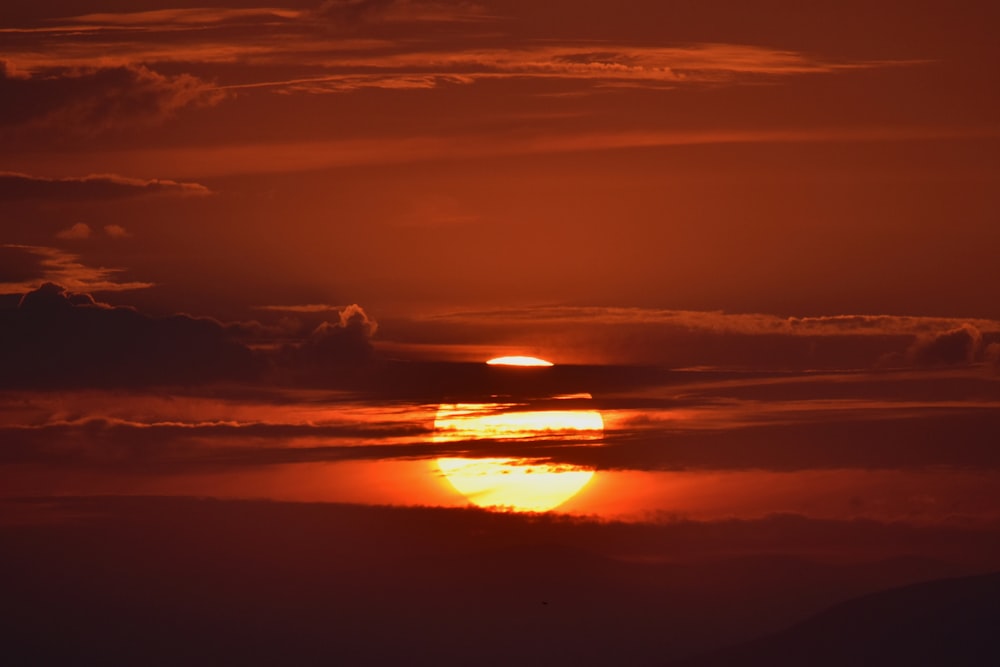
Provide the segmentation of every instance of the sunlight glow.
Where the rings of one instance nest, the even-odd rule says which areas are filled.
[[[488,365],[511,366],[546,367],[553,366],[553,363],[539,358],[527,356],[505,356],[491,359],[486,362]]]

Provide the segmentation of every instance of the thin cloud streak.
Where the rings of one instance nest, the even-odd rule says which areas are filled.
[[[196,30],[206,24],[229,23],[243,23],[268,26],[299,21],[306,24],[385,23],[471,22],[494,20],[478,2],[440,2],[396,0],[373,2],[369,0],[327,0],[314,9],[296,9],[281,7],[236,8],[214,7],[181,8],[127,12],[92,13],[67,17],[63,21],[97,27],[138,26],[155,29],[182,28],[191,27]]]
[[[47,283],[57,283],[74,292],[117,292],[144,289],[156,286],[153,282],[115,280],[115,276],[126,269],[90,266],[80,261],[79,255],[53,247],[32,245],[2,244],[0,247],[25,252],[38,258],[39,262],[40,275],[34,279],[15,282],[0,282],[0,294],[11,295],[28,293]]]
[[[0,171],[0,202],[34,199],[48,201],[95,201],[154,195],[177,196],[200,196],[212,194],[208,188],[198,183],[180,182],[167,179],[140,179],[111,174],[91,174],[86,176],[57,178],[31,175],[25,173]]]
[[[293,304],[289,305],[270,305],[254,306],[255,310],[278,312],[301,313],[320,313],[338,311],[344,310],[348,306],[342,305],[316,304]]]
[[[167,148],[74,154],[73,158],[91,171],[138,172],[169,168],[184,178],[193,179],[223,176],[302,172],[359,166],[478,159],[497,157],[578,153],[614,150],[667,148],[678,146],[771,143],[901,142],[914,141],[993,139],[1000,137],[1000,126],[987,126],[959,129],[947,127],[891,127],[843,128],[832,127],[797,130],[713,130],[597,132],[568,135],[497,139],[479,136],[446,137],[436,136],[264,143],[208,147]],[[58,152],[41,155],[19,154],[16,163],[38,171],[63,162],[67,156]]]
[[[777,76],[828,73],[843,70],[920,64],[916,61],[837,63],[813,59],[803,54],[743,45],[705,44],[683,47],[643,47],[602,45],[561,46],[398,53],[387,52],[372,56],[341,55],[335,60],[318,60],[314,64],[339,69],[337,73],[312,77],[221,86],[225,89],[271,88],[310,92],[341,92],[366,87],[401,87],[399,81],[410,81],[412,87],[432,88],[445,84],[471,84],[481,80],[512,78],[542,78],[597,81],[604,84],[621,83],[636,87],[646,84],[660,89],[664,83],[672,86],[689,84],[734,82],[742,75]],[[372,73],[352,73],[351,69],[376,70]]]
[[[45,36],[14,32],[15,43],[8,47],[6,57],[19,72],[68,67],[147,66],[183,62],[191,65],[238,62],[246,67],[283,65],[295,73],[285,79],[221,83],[221,89],[273,88],[283,92],[345,92],[364,87],[435,87],[444,83],[471,83],[488,78],[546,78],[595,82],[599,85],[661,88],[675,85],[737,83],[743,80],[922,64],[915,60],[836,60],[792,50],[750,44],[710,42],[656,45],[570,40],[563,44],[502,40],[502,22],[474,3],[420,3],[398,2],[326,2],[316,11],[276,8],[196,8],[91,14],[64,19],[66,26],[50,26],[61,38],[40,48],[37,40]],[[431,33],[416,40],[382,36],[376,26],[395,23],[417,27],[426,22],[493,25],[494,31],[478,35]],[[351,26],[347,39],[330,39],[330,29]],[[85,29],[78,38],[65,28]],[[135,31],[141,32],[143,40],[134,39]]]
[[[173,470],[237,469],[284,464],[360,461],[421,461],[440,457],[503,458],[618,471],[673,471],[696,470],[732,471],[875,470],[965,470],[984,473],[1000,470],[1000,454],[993,445],[999,425],[994,406],[982,409],[966,409],[944,414],[929,413],[868,419],[862,414],[846,421],[830,414],[826,419],[709,430],[621,430],[608,433],[602,443],[564,442],[554,438],[433,442],[425,424],[390,424],[375,426],[308,426],[218,423],[206,424],[139,424],[90,419],[77,423],[60,423],[29,427],[3,427],[0,431],[4,438],[3,463],[58,464],[69,468],[113,465],[119,472],[140,467],[157,473]]]
[[[727,313],[719,311],[698,311],[612,307],[535,306],[528,308],[457,312],[426,316],[422,319],[463,324],[487,325],[492,322],[501,321],[508,323],[516,321],[528,327],[545,324],[618,326],[628,324],[653,325],[668,325],[696,331],[737,334],[772,334],[798,336],[911,335],[931,334],[968,325],[983,331],[1000,333],[1000,320],[920,316],[853,314],[807,317],[785,317],[761,313]]]
[[[247,19],[295,19],[307,14],[306,11],[274,7],[248,8],[232,8],[207,7],[203,8],[185,8],[113,13],[94,13],[75,16],[64,19],[69,22],[94,25],[99,28],[107,26],[202,26],[209,23],[216,23]]]
[[[601,442],[568,439],[554,433],[525,438],[436,442],[432,435],[436,403],[387,402],[367,392],[330,397],[316,394],[320,402],[308,407],[275,393],[271,404],[262,396],[252,406],[233,400],[206,406],[195,400],[165,402],[139,395],[119,408],[105,403],[100,392],[79,393],[83,400],[107,407],[68,415],[63,410],[68,398],[25,397],[32,407],[30,421],[7,420],[2,428],[8,456],[22,462],[63,460],[76,466],[111,459],[126,467],[168,465],[237,467],[307,462],[421,460],[444,456],[495,457],[545,461],[610,470],[794,470],[854,468],[889,470],[927,469],[935,466],[988,470],[1000,469],[1000,454],[994,445],[1000,429],[1000,381],[989,382],[967,371],[962,375],[920,372],[850,375],[870,390],[867,399],[854,387],[841,388],[850,376],[796,374],[783,378],[750,378],[741,382],[698,382],[699,373],[688,373],[684,382],[647,388],[640,393],[614,393],[569,406],[554,402],[566,409],[599,409],[605,417],[605,435]],[[552,400],[514,400],[495,408],[498,412],[553,409]],[[926,397],[928,385],[935,390],[933,399]],[[797,381],[813,386],[808,392]]]

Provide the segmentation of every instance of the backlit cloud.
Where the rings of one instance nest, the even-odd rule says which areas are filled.
[[[117,292],[153,287],[153,283],[138,281],[116,280],[116,276],[125,269],[90,266],[82,261],[79,255],[56,248],[32,245],[5,244],[0,246],[7,251],[29,256],[35,263],[34,276],[14,282],[0,282],[0,294],[22,294],[39,288],[46,283],[58,283],[73,292]]]
[[[464,358],[460,348],[469,344],[471,353],[477,353],[484,342],[492,342],[496,349],[516,349],[519,344],[559,363],[584,363],[612,359],[621,363],[652,363],[673,366],[704,366],[752,369],[859,369],[983,362],[983,346],[1000,339],[1000,321],[978,318],[883,315],[849,315],[791,317],[762,313],[734,313],[635,308],[538,306],[515,309],[458,312],[421,317],[396,326],[395,343],[411,343],[408,353],[418,355],[419,341],[453,334],[457,343],[452,358]]]
[[[1000,321],[981,319],[888,315],[840,315],[805,317],[784,317],[762,313],[728,313],[717,311],[697,311],[612,307],[542,306],[522,309],[504,309],[457,312],[428,316],[428,319],[459,322],[478,323],[505,321],[518,321],[527,325],[549,323],[605,325],[646,324],[670,325],[681,328],[709,333],[732,333],[752,335],[779,334],[796,336],[817,335],[829,336],[878,335],[919,335],[934,334],[944,329],[957,328],[964,331],[964,325],[1000,333]]]
[[[336,322],[322,321],[304,341],[288,345],[281,351],[282,357],[279,365],[292,369],[293,374],[300,379],[331,382],[340,379],[330,374],[331,370],[341,369],[372,360],[374,351],[371,339],[379,325],[358,305],[353,304],[341,309]]]

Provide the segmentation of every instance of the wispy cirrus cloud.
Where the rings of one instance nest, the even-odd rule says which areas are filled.
[[[45,177],[16,172],[0,172],[0,201],[34,200],[57,201],[96,201],[155,195],[174,196],[201,196],[210,194],[210,190],[201,184],[188,182],[179,182],[167,179],[140,179],[111,174],[94,174],[78,177]]]
[[[459,0],[448,1],[380,0],[324,0],[312,9],[280,7],[192,7],[123,12],[105,12],[76,15],[62,19],[65,23],[97,27],[121,26],[151,28],[184,27],[193,26],[198,28],[214,24],[232,23],[278,25],[284,22],[304,21],[329,22],[336,24],[377,23],[439,23],[481,21],[493,18],[481,3]]]
[[[210,24],[233,22],[249,22],[297,19],[309,13],[307,11],[286,8],[272,7],[242,8],[208,7],[193,7],[191,8],[176,8],[128,12],[112,12],[94,13],[72,16],[63,20],[67,23],[102,27],[111,26],[135,26],[146,27],[191,26],[198,27]]]
[[[226,94],[197,77],[189,74],[164,75],[138,63],[108,65],[97,53],[87,63],[34,67],[9,59],[0,61],[0,97],[18,102],[0,107],[0,126],[25,126],[40,128],[56,128],[63,133],[88,135],[117,127],[159,123],[186,107],[216,104]]]
[[[823,73],[913,63],[891,62],[838,62],[825,60],[802,53],[749,45],[710,43],[668,47],[586,43],[563,45],[538,45],[485,49],[459,47],[452,50],[417,50],[405,52],[357,53],[330,59],[317,52],[315,65],[336,71],[320,76],[232,85],[226,88],[272,87],[304,92],[341,92],[366,87],[434,87],[447,84],[470,84],[478,81],[508,78],[540,78],[592,83],[599,86],[670,87],[685,85],[734,83],[761,78]]]
[[[91,171],[131,171],[169,168],[190,179],[246,174],[280,173],[372,165],[474,159],[502,156],[536,155],[682,146],[771,143],[899,142],[950,139],[997,138],[1000,134],[1000,127],[955,128],[921,126],[888,128],[866,127],[824,127],[797,129],[701,130],[666,130],[588,131],[503,137],[476,135],[379,137],[359,139],[339,139],[157,148],[137,152],[122,150],[71,155],[80,166]],[[69,156],[56,152],[43,155],[20,154],[19,163],[39,172],[53,167]]]
[[[345,92],[364,87],[423,88],[501,78],[549,78],[606,86],[645,86],[657,88],[704,83],[731,83],[762,77],[781,77],[908,64],[914,61],[851,61],[826,58],[799,51],[739,43],[625,44],[599,40],[546,43],[504,37],[503,21],[475,3],[354,0],[338,0],[311,10],[275,8],[232,9],[194,8],[82,15],[56,21],[50,29],[81,28],[80,36],[68,31],[39,50],[37,35],[16,33],[6,56],[16,67],[30,72],[44,68],[93,66],[97,61],[124,66],[151,66],[166,62],[209,63],[238,63],[245,68],[283,66],[290,75],[275,79],[242,75],[240,81],[219,81],[222,89],[272,88],[292,92]],[[457,31],[401,34],[381,31],[378,26],[408,24],[416,28],[425,23],[483,24],[482,34],[469,36]],[[330,40],[330,29],[353,27],[347,39]],[[141,41],[133,35],[141,30]]]
[[[431,320],[488,325],[499,322],[517,322],[528,326],[555,323],[570,325],[606,325],[613,326],[630,324],[669,325],[693,331],[758,335],[775,334],[796,336],[919,335],[931,334],[966,326],[1000,334],[1000,320],[878,314],[856,314],[796,317],[759,313],[727,313],[720,311],[701,311],[624,307],[537,306],[532,308],[458,311],[427,316]]]
[[[343,22],[387,22],[394,23],[469,22],[495,19],[487,10],[483,3],[470,0],[324,0],[312,15],[318,17]]]

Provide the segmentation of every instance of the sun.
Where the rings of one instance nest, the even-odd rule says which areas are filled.
[[[447,457],[436,460],[438,468],[451,485],[475,505],[487,508],[523,512],[544,512],[558,507],[580,491],[594,476],[594,470],[528,459],[501,458]],[[528,439],[532,440],[597,441],[603,437],[604,423],[599,411],[575,408],[534,410],[514,400],[488,403],[457,403],[440,405],[435,418],[433,441],[440,442]],[[553,366],[550,362],[535,357],[517,357],[492,358],[487,364],[510,366]],[[570,396],[556,396],[555,400],[590,399],[588,394],[575,394]]]
[[[514,366],[537,367],[552,367],[553,363],[539,358],[528,356],[504,356],[491,359],[486,362],[488,365],[497,366]]]

